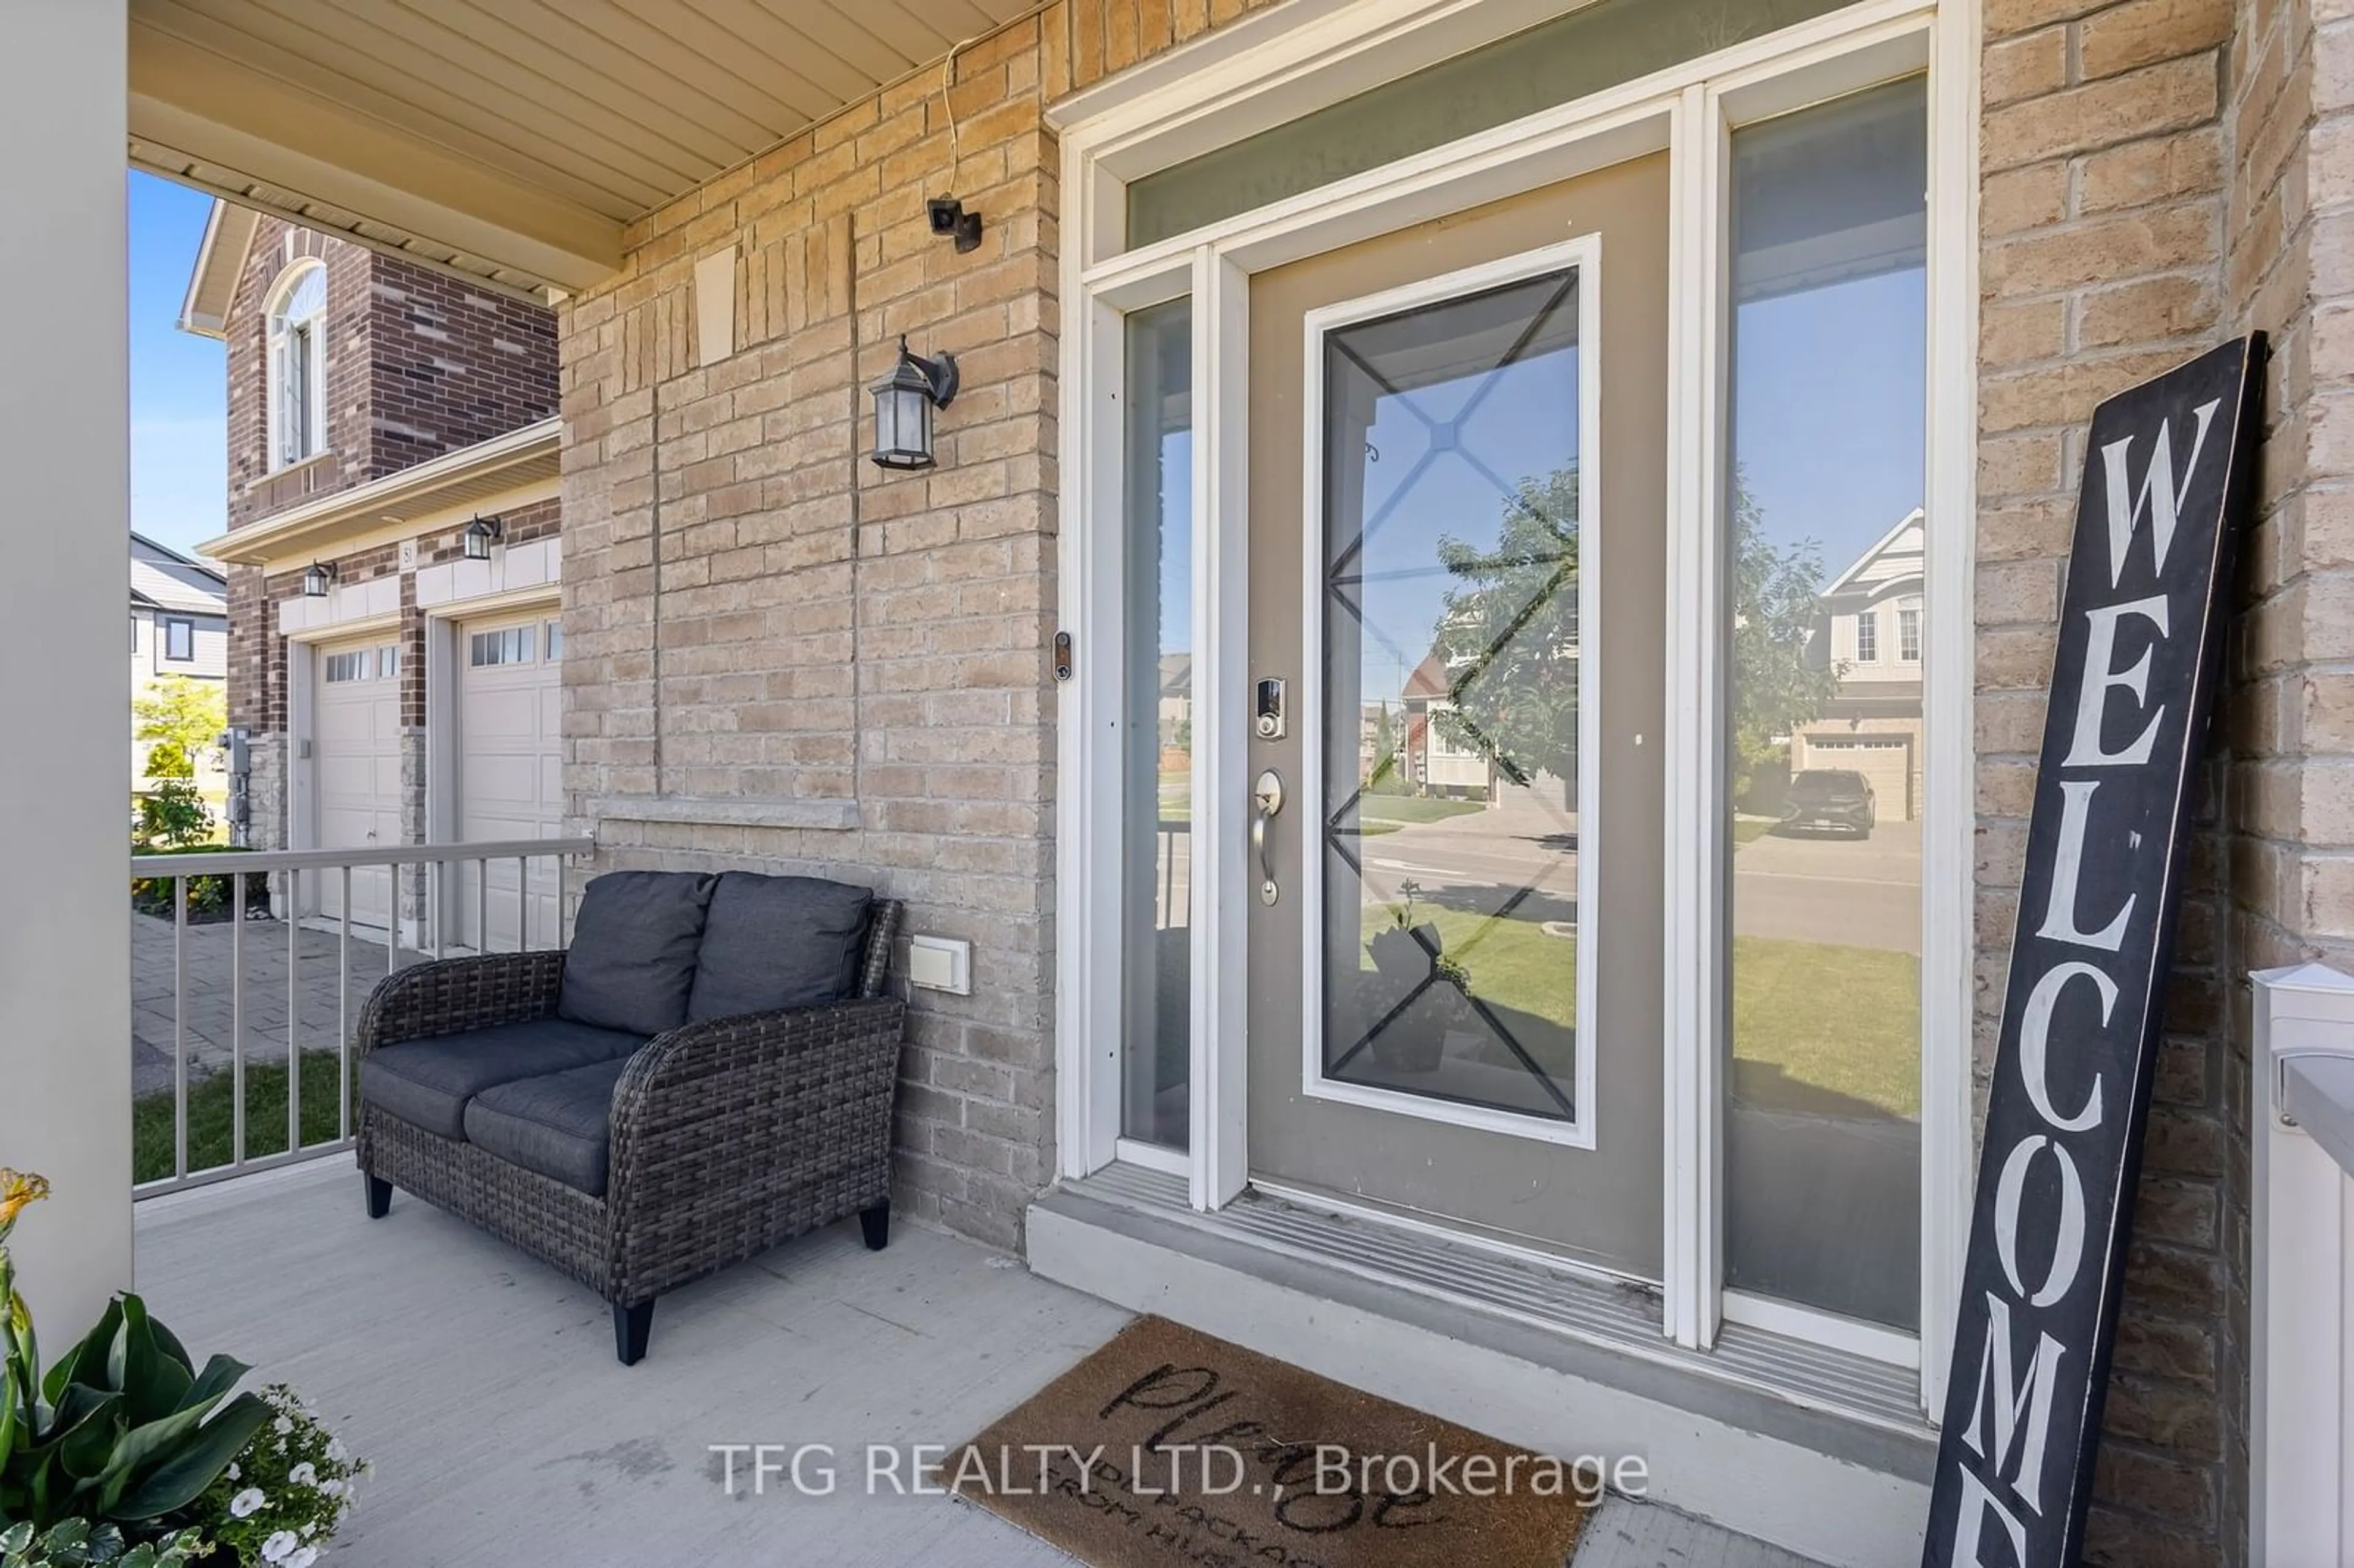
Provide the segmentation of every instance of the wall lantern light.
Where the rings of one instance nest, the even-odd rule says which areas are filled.
[[[503,535],[503,522],[496,516],[486,519],[477,515],[462,531],[461,539],[463,558],[474,561],[488,561],[491,557],[493,546],[498,543]]]
[[[306,598],[325,598],[335,577],[335,567],[331,564],[314,561],[304,572],[302,579],[302,591]]]
[[[955,356],[943,351],[935,360],[914,355],[901,337],[898,359],[890,374],[870,388],[875,403],[876,430],[872,460],[880,468],[912,471],[930,468],[934,463],[933,416],[935,408],[944,408],[951,402],[960,386]]]

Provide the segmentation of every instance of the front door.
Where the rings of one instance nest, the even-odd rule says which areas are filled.
[[[1256,723],[1248,758],[1265,848],[1251,860],[1248,1148],[1252,1179],[1540,1247],[1638,1277],[1659,1277],[1662,1243],[1662,766],[1666,541],[1667,156],[1660,154],[1271,270],[1251,279],[1249,663]]]

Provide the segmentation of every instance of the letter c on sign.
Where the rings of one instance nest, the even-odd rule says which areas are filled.
[[[2007,1158],[1999,1179],[1995,1214],[1996,1241],[1999,1258],[2012,1291],[2036,1308],[2050,1307],[2066,1295],[2079,1269],[2085,1235],[2085,1205],[2081,1179],[2065,1149],[2046,1135],[2037,1134],[2020,1141]],[[2041,1287],[2031,1294],[2021,1277],[2019,1256],[2020,1212],[2026,1177],[2038,1151],[2048,1147],[2058,1163],[2061,1179],[2060,1215],[2049,1274]]]
[[[2039,1114],[2058,1131],[2085,1131],[2100,1123],[2103,1108],[2103,1084],[2097,1074],[2081,1111],[2073,1117],[2062,1117],[2052,1105],[2048,1073],[2048,1038],[2058,998],[2071,980],[2090,979],[2101,998],[2101,1022],[2107,1025],[2119,993],[2117,984],[2092,964],[2073,960],[2054,967],[2037,982],[2024,1005],[2020,1034],[2020,1070],[2027,1094]]]

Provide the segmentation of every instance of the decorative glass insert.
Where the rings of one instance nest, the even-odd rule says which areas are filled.
[[[1192,762],[1195,708],[1192,650],[1191,301],[1182,299],[1131,313],[1126,321],[1127,496],[1125,514],[1126,666],[1123,839],[1124,1135],[1132,1139],[1182,1150],[1190,1141]]]
[[[545,630],[546,659],[550,662],[559,662],[563,656],[564,636],[562,623],[557,620],[546,622]]]
[[[324,680],[329,683],[341,683],[369,679],[373,661],[372,653],[365,649],[327,654],[324,663]]]
[[[469,640],[469,663],[473,667],[532,662],[535,641],[535,628],[525,626],[472,633]]]
[[[1599,0],[1506,38],[1374,88],[1326,108],[1136,180],[1127,187],[1127,244],[1138,248],[1367,171],[1840,8],[1855,0]]]
[[[1920,670],[1887,658],[1885,614],[1897,608],[1895,652],[1917,659],[1919,627],[1900,608],[1925,588],[1927,94],[1917,77],[1737,130],[1732,139],[1732,327],[1727,620],[1728,1053],[1724,1127],[1724,1276],[1733,1288],[1908,1330],[1919,1326],[1922,874],[1918,773],[1926,726]]]
[[[1579,810],[1580,276],[1568,269],[1335,330],[1325,335],[1322,537],[1326,763],[1322,802],[1324,1072],[1328,1079],[1555,1120],[1575,1120],[1577,868]]]

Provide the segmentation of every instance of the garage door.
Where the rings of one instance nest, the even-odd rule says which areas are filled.
[[[561,623],[545,612],[465,623],[459,636],[458,823],[461,838],[470,843],[559,836],[563,812],[559,766]],[[457,924],[462,945],[482,952],[557,945],[558,867],[551,858],[522,863],[509,859],[460,868]]]
[[[400,844],[399,653],[398,643],[374,640],[322,646],[317,652],[313,739],[317,814],[317,847],[330,849],[390,848]],[[355,927],[390,930],[393,916],[393,874],[389,867],[355,869],[349,874],[350,917]],[[322,873],[309,904],[328,918],[340,919],[345,914],[345,878],[336,873]]]
[[[1805,767],[1815,768],[1845,768],[1861,773],[1874,790],[1876,817],[1882,821],[1910,821],[1917,812],[1912,789],[1913,747],[1910,737],[1861,735],[1826,738],[1808,737]]]

